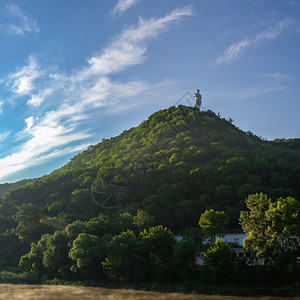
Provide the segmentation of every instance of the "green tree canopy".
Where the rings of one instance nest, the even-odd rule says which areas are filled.
[[[84,233],[80,233],[77,238],[73,241],[73,245],[69,252],[69,258],[75,262],[71,268],[73,272],[81,271],[82,275],[86,277],[94,276],[98,273],[101,266],[101,262],[100,258],[101,254],[103,255],[101,240],[99,237],[90,234]]]
[[[244,242],[245,249],[252,252],[255,256],[263,259],[267,262],[275,264],[284,256],[285,258],[280,267],[286,266],[291,271],[299,268],[300,252],[300,203],[295,199],[290,197],[284,198],[279,198],[275,201],[271,201],[267,196],[268,195],[258,194],[249,195],[245,202],[249,211],[242,211],[240,215],[240,223],[247,236]]]
[[[222,236],[226,233],[225,232],[229,219],[228,215],[223,211],[215,211],[213,209],[207,210],[200,216],[199,225],[202,229],[204,233],[210,237],[211,244],[215,241],[215,237],[217,233],[218,234]]]
[[[233,268],[234,263],[236,259],[236,255],[226,242],[218,238],[215,243],[212,243],[210,247],[204,255],[205,270],[205,274],[207,275],[206,281],[215,284],[226,283],[229,279],[231,275]]]

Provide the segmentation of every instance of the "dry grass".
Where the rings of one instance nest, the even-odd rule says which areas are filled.
[[[286,300],[286,298],[276,297],[244,297],[222,296],[203,295],[193,294],[166,293],[150,292],[129,290],[109,289],[105,288],[85,287],[60,286],[40,285],[28,285],[0,284],[0,299],[19,300],[33,300],[37,299],[48,300],[68,300],[66,299],[79,300],[87,299],[94,300],[103,300],[151,300],[153,299],[158,300],[176,299],[185,300],[227,300],[231,299],[236,300]],[[296,300],[300,300],[300,298],[290,298]]]

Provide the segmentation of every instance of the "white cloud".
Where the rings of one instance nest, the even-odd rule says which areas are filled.
[[[24,121],[27,125],[26,134],[31,137],[24,143],[12,154],[0,159],[0,164],[1,170],[0,179],[10,174],[21,170],[25,168],[37,165],[45,161],[51,157],[56,157],[64,155],[67,153],[72,153],[84,149],[79,147],[64,147],[74,141],[79,141],[89,137],[88,133],[77,131],[75,133],[73,126],[67,126],[56,123],[55,127],[53,123],[47,124],[47,117],[40,122],[34,125],[34,121],[31,116]],[[63,147],[62,150],[58,148]]]
[[[7,84],[15,94],[23,95],[27,95],[31,93],[35,88],[33,84],[36,79],[42,75],[42,72],[40,71],[35,58],[31,56],[27,59],[28,63],[29,64],[25,66],[18,71],[14,73],[9,75],[8,78]]]
[[[0,180],[12,174],[30,167],[40,165],[52,159],[66,155],[79,152],[87,148],[90,145],[85,143],[72,147],[66,147],[62,149],[51,149],[51,152],[46,153],[43,155],[35,155],[34,153],[30,153],[26,146],[19,151],[0,160],[1,169]]]
[[[48,72],[47,68],[42,68],[33,57],[29,57],[27,65],[16,72],[8,76],[6,84],[15,95],[23,98],[29,96],[28,105],[33,106],[39,106],[38,118],[31,114],[25,121],[26,129],[14,135],[21,143],[19,147],[13,150],[13,154],[0,159],[1,178],[13,173],[38,164],[42,161],[72,152],[70,144],[81,141],[91,138],[90,133],[80,129],[83,121],[89,118],[90,114],[95,112],[95,108],[111,106],[115,106],[117,110],[111,110],[117,113],[125,109],[126,104],[117,105],[123,100],[148,90],[152,87],[146,82],[141,80],[129,80],[125,82],[114,82],[110,75],[121,71],[133,65],[139,64],[144,60],[147,49],[146,41],[166,31],[172,22],[179,20],[183,17],[192,15],[191,8],[178,9],[161,18],[148,20],[140,19],[139,24],[124,31],[98,55],[90,58],[87,66],[73,70],[69,74]],[[134,107],[133,103],[129,103],[129,107]],[[52,101],[44,101],[50,97]]]
[[[113,11],[114,15],[115,14],[119,13],[120,14],[124,12],[129,9],[129,8],[133,6],[141,0],[119,0]]]
[[[253,43],[257,43],[263,41],[273,40],[277,38],[282,32],[292,24],[294,23],[292,19],[288,18],[286,18],[277,23],[272,27],[269,27],[267,30],[263,31],[256,35],[255,39],[253,42]]]
[[[285,18],[267,29],[258,33],[253,39],[245,39],[230,46],[225,52],[223,56],[221,56],[217,59],[217,63],[229,62],[233,61],[238,57],[241,52],[245,50],[249,47],[264,42],[275,39],[286,29],[292,24],[295,22],[293,20],[289,18]]]
[[[89,66],[85,70],[81,70],[79,74],[79,80],[82,80],[96,74],[109,75],[109,74],[121,71],[127,67],[141,63],[145,60],[146,47],[144,43],[147,39],[156,37],[167,29],[169,24],[174,21],[179,20],[183,17],[192,15],[192,11],[190,7],[188,7],[181,9],[177,9],[163,18],[146,20],[140,18],[138,27],[132,27],[126,30],[111,43],[108,47],[104,49],[101,55],[90,58],[88,61]]]
[[[31,18],[28,18],[24,13],[17,5],[12,4],[5,7],[10,18],[10,23],[6,26],[8,26],[8,32],[15,35],[19,35],[23,36],[27,33],[35,32],[39,32],[39,28],[37,25],[37,21]]]
[[[217,60],[218,63],[220,63],[234,60],[239,54],[242,50],[246,48],[250,45],[250,41],[246,39],[238,43],[234,44],[228,48],[225,52],[224,56],[219,57]]]
[[[2,113],[3,109],[4,101],[1,101],[0,99],[0,115]]]
[[[26,127],[25,131],[27,131],[31,129],[34,123],[34,118],[35,117],[31,116],[25,119]]]
[[[39,93],[32,95],[31,96],[31,97],[27,102],[28,105],[31,105],[37,107],[41,105],[41,103],[45,100],[45,96],[46,97],[52,93],[54,91],[50,88],[46,89],[42,91],[39,91]]]

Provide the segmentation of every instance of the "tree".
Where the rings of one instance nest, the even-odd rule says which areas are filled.
[[[104,261],[102,261],[103,267],[107,274],[109,278],[115,281],[127,282],[131,282],[135,279],[136,271],[136,267],[139,263],[140,260],[138,254],[138,241],[135,235],[132,230],[128,230],[123,232],[116,236],[114,236],[110,243],[108,254]]]
[[[226,242],[218,238],[215,243],[212,243],[209,249],[204,255],[204,273],[207,281],[214,284],[220,284],[228,282],[232,275],[233,267],[234,263],[237,258],[235,253],[234,253]]]
[[[200,216],[199,225],[202,229],[204,233],[210,237],[211,244],[212,243],[216,240],[215,239],[216,234],[223,236],[225,235],[225,232],[229,219],[228,215],[223,211],[215,211],[213,209],[207,210]]]
[[[158,225],[159,226],[152,227],[140,233],[139,237],[141,241],[142,252],[144,260],[144,269],[140,272],[144,271],[145,277],[148,276],[153,279],[159,281],[163,281],[167,279],[172,265],[172,258],[176,241],[173,234],[168,228]]]
[[[176,242],[175,247],[174,245],[173,260],[174,272],[173,276],[181,281],[183,280],[185,281],[191,279],[192,269],[193,264],[194,266],[195,254],[195,246],[192,242],[185,240],[180,242]]]
[[[43,253],[43,257],[42,261],[45,268],[47,270],[48,276],[53,277],[59,276],[61,278],[68,279],[70,274],[71,261],[68,257],[70,239],[65,231],[56,231],[53,235],[49,235],[46,241],[46,248]]]
[[[42,216],[42,213],[40,208],[30,203],[26,204],[19,205],[17,212],[13,218],[18,224],[14,231],[14,232],[21,242],[30,245],[31,242],[39,240],[39,239],[43,233],[49,232],[53,231],[46,225],[41,223],[40,220]]]
[[[300,203],[296,199],[289,197],[285,198],[280,198],[274,203],[270,203],[269,208],[266,212],[266,218],[268,225],[266,231],[272,238],[276,240],[277,245],[282,253],[282,251],[296,250],[299,248],[300,238]]]
[[[45,272],[45,268],[43,264],[43,254],[46,249],[47,241],[50,236],[49,234],[44,234],[41,238],[37,243],[32,242],[30,251],[22,256],[21,257],[19,263],[19,267],[24,271],[29,272],[39,277],[41,277]]]
[[[22,244],[15,234],[10,231],[6,231],[6,232],[0,234],[0,266],[6,265],[8,266],[17,265],[20,257],[24,252],[24,248],[23,250]]]
[[[126,231],[128,229],[133,229],[133,219],[132,215],[128,212],[123,212],[125,213],[120,213],[117,218],[116,223],[118,223],[119,228],[119,232]]]
[[[141,230],[149,227],[153,220],[153,219],[150,215],[150,214],[143,210],[138,210],[136,214],[137,215],[133,217],[133,224],[137,226],[139,230]]]
[[[73,241],[73,245],[69,252],[69,258],[75,262],[71,268],[72,271],[76,272],[80,271],[84,277],[90,277],[94,276],[98,274],[101,268],[101,262],[100,258],[101,254],[103,255],[101,240],[99,237],[90,234],[84,233],[80,233],[77,238]]]
[[[97,211],[97,208],[95,204],[91,201],[90,200],[90,193],[89,189],[75,189],[71,194],[71,199],[69,200],[68,211],[69,214],[73,214],[76,218],[80,217],[81,219],[86,218],[90,218],[94,216]]]
[[[239,220],[242,228],[247,235],[247,237],[244,241],[244,246],[247,251],[251,251],[255,256],[264,260],[270,257],[271,253],[271,249],[270,236],[266,235],[267,224],[266,215],[266,211],[268,210],[271,200],[266,195],[261,193],[262,194],[257,194],[249,195],[245,201],[247,207],[249,211],[241,211]]]
[[[300,246],[300,203],[295,199],[290,197],[284,198],[279,198],[273,202],[265,194],[254,194],[247,197],[246,204],[249,211],[242,211],[240,217],[240,223],[247,236],[244,242],[245,249],[252,252],[256,257],[261,258],[266,262],[275,264],[281,260],[280,267],[286,266],[290,272],[299,268]],[[282,260],[283,256],[286,259]]]
[[[268,226],[266,230],[266,234],[270,235],[273,247],[272,255],[275,267],[280,270],[284,269],[291,273],[296,271],[300,271],[300,204],[296,199],[289,197],[285,198],[279,198],[275,203],[271,203],[269,208],[266,212],[266,219],[268,223]]]
[[[72,242],[80,233],[86,233],[87,231],[87,225],[83,222],[79,220],[77,220],[69,224],[68,224],[64,230]]]

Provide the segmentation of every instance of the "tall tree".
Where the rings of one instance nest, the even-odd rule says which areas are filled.
[[[100,272],[101,268],[101,262],[100,258],[102,250],[101,239],[98,237],[90,234],[84,233],[80,233],[77,238],[73,241],[73,245],[69,252],[69,258],[74,262],[71,268],[72,271],[77,272],[79,271],[85,278],[89,277],[94,276]]]
[[[243,230],[247,233],[247,237],[244,241],[244,246],[246,250],[250,251],[258,257],[267,262],[275,264],[281,260],[280,268],[286,266],[290,272],[300,268],[299,262],[300,254],[300,203],[295,199],[290,197],[284,198],[279,198],[273,202],[265,194],[256,194],[247,196],[246,203],[248,211],[242,211],[239,219]]]
[[[271,201],[264,193],[249,195],[245,201],[248,211],[241,211],[239,220],[242,228],[247,235],[247,237],[244,241],[244,246],[247,251],[251,251],[257,257],[266,260],[271,254],[271,248],[270,236],[266,235],[267,223],[266,216],[266,212],[269,208]]]
[[[108,255],[102,263],[103,267],[107,274],[109,278],[115,281],[127,282],[131,282],[134,280],[136,267],[139,261],[138,254],[138,241],[135,235],[132,230],[128,230],[123,232],[118,235],[114,236],[110,243]]]
[[[209,236],[210,238],[211,243],[213,243],[217,234],[224,236],[225,232],[229,219],[228,215],[223,211],[215,211],[212,209],[208,210],[207,210],[200,216],[199,225],[202,229],[204,233],[205,234]]]

